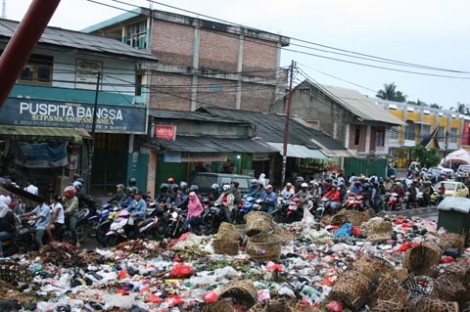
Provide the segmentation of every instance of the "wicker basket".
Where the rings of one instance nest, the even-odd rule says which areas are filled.
[[[458,248],[460,252],[464,252],[465,248],[465,236],[454,233],[443,233],[439,238],[439,246],[443,249],[441,250],[445,250],[449,248]]]
[[[222,254],[231,255],[233,256],[238,254],[239,248],[239,241],[230,240],[224,239],[214,239],[212,243],[214,250],[215,254]]]
[[[246,251],[254,261],[263,262],[273,261],[277,261],[280,259],[281,251],[282,239],[279,235],[271,234],[260,234],[249,238],[246,248]]]
[[[220,298],[231,298],[236,303],[242,304],[248,309],[255,305],[257,301],[258,297],[257,292],[252,281],[250,280],[241,280],[239,281],[235,281],[227,284],[220,294]]]
[[[460,281],[445,275],[440,275],[435,281],[434,285],[435,285],[433,290],[432,297],[438,298],[442,300],[460,302],[464,300],[466,293],[466,289]]]
[[[344,214],[337,214],[333,216],[329,219],[329,224],[334,225],[340,226],[348,222],[349,222],[348,217]]]
[[[348,221],[352,223],[355,226],[360,226],[363,222],[367,222],[370,218],[368,214],[359,211],[353,210],[342,209],[337,213],[341,215],[343,214],[347,217]]]
[[[272,226],[272,219],[271,215],[265,212],[259,211],[252,211],[245,216],[246,223],[245,228],[245,233],[249,236],[251,236],[270,231]]]
[[[435,244],[431,243],[423,243],[418,246],[408,250],[406,252],[403,259],[403,267],[409,269],[409,271],[418,275],[432,275],[436,266],[439,264],[441,257],[441,250],[439,246]]]
[[[404,307],[402,303],[390,300],[379,300],[376,305],[372,307],[370,311],[373,312],[402,312]]]
[[[189,306],[183,309],[182,311],[185,312],[236,312],[236,311],[232,306],[227,303],[223,301],[216,301],[218,302],[208,303],[199,303],[195,305]]]
[[[259,302],[248,310],[247,312],[292,312],[292,310],[288,305],[288,303],[284,300],[270,300],[263,302]]]
[[[218,238],[216,239],[223,239],[228,240],[237,241],[241,238],[241,234],[240,231],[231,224],[226,222],[222,222],[219,227],[216,237]]]
[[[379,278],[384,274],[388,274],[392,275],[395,271],[394,266],[387,261],[379,258],[374,259],[368,258],[370,257],[363,256],[352,264],[351,267],[352,270],[358,271],[365,275],[368,279],[375,283],[378,282]]]
[[[459,307],[458,303],[454,302],[443,301],[426,297],[421,297],[411,301],[408,310],[415,312],[459,312]]]
[[[294,233],[289,231],[282,226],[276,223],[273,223],[272,228],[272,233],[281,237],[283,245],[284,244],[286,244],[290,242],[294,239],[295,234]]]
[[[383,309],[385,305],[392,306],[396,309],[400,310],[404,308],[410,298],[409,293],[396,281],[390,276],[386,275],[381,280],[372,298],[371,302],[371,306],[376,307],[382,305],[381,309]]]
[[[332,289],[329,295],[329,299],[333,300],[337,300],[341,302],[346,306],[352,310],[357,311],[361,308],[367,303],[370,294],[372,290],[372,282],[363,274],[357,271],[349,270],[339,277]]]
[[[365,210],[364,209],[364,214],[366,214],[369,218],[370,219],[375,217],[376,216],[376,212],[373,208],[369,208]]]
[[[367,241],[377,242],[391,239],[393,232],[393,227],[391,222],[385,221],[380,218],[374,218],[365,223],[363,223],[361,227],[367,232]]]

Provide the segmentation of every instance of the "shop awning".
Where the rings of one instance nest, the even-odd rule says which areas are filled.
[[[327,158],[320,150],[316,150],[310,149],[302,145],[287,144],[287,157],[300,158],[324,159],[328,159]],[[283,143],[272,143],[268,142],[267,144],[274,148],[282,155],[283,153]]]
[[[88,139],[92,139],[91,135],[84,129],[69,128],[51,127],[44,127],[22,126],[0,125],[0,139],[7,139],[22,140],[26,138],[36,139],[48,141],[71,141],[75,143],[83,143],[83,141]]]
[[[331,150],[322,148],[321,151],[322,153],[328,157],[346,157],[344,158],[353,157],[357,157],[356,153],[350,150],[344,149],[346,150]]]
[[[233,152],[238,153],[275,153],[277,151],[265,143],[255,139],[245,138],[232,139],[230,138],[206,137],[191,137],[177,136],[175,141],[167,140],[156,140],[164,149],[175,152],[206,153],[229,153]]]

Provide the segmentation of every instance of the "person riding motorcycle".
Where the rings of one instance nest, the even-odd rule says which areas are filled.
[[[362,194],[362,192],[363,190],[361,181],[357,180],[353,184],[350,189],[350,193],[353,193],[357,195]]]
[[[134,198],[130,204],[127,208],[127,210],[135,220],[135,224],[138,225],[138,222],[143,220],[146,216],[147,210],[147,205],[145,201],[142,197],[142,192],[137,190],[134,195]]]
[[[341,206],[340,196],[341,196],[339,191],[336,185],[332,185],[330,191],[326,193],[324,197],[328,199],[328,201],[326,204],[326,208],[329,208],[333,209],[337,211]]]
[[[260,198],[262,201],[262,207],[270,214],[274,211],[277,200],[277,196],[275,192],[273,192],[273,186],[269,184],[264,187],[265,191]]]
[[[234,197],[231,191],[230,185],[226,184],[225,183],[222,187],[222,193],[219,198],[218,198],[214,204],[217,205],[222,205],[225,215],[227,222],[231,223],[231,210],[233,209],[234,201]]]
[[[413,205],[413,207],[415,207],[417,203],[417,191],[416,187],[417,185],[416,181],[413,181],[409,187],[407,189],[408,194],[408,198],[406,204],[406,209],[411,209],[411,205]]]
[[[169,187],[168,184],[164,183],[163,182],[160,186],[160,192],[158,196],[157,195],[156,203],[160,205],[168,204],[171,203],[171,197],[168,191],[169,191]]]
[[[426,181],[423,181],[423,185],[421,189],[423,196],[424,205],[428,207],[431,202],[431,198],[432,196],[435,192],[432,186],[432,182],[428,180],[424,180]]]
[[[311,194],[309,190],[308,189],[308,184],[304,182],[300,186],[300,190],[295,194],[295,198],[301,199],[300,200],[300,206],[298,206],[302,208],[304,205],[308,204],[308,201]]]
[[[134,196],[138,189],[134,186],[129,188],[127,196],[119,203],[119,206],[123,208],[127,208],[131,203],[134,199]]]
[[[294,198],[295,192],[293,188],[291,183],[287,183],[283,190],[282,191],[280,195],[285,200],[290,200],[293,196]]]
[[[220,194],[220,188],[218,184],[216,183],[215,183],[211,185],[211,189],[210,193],[208,197],[209,197],[209,201],[213,202],[219,198]]]
[[[230,183],[231,191],[234,197],[234,207],[239,207],[240,204],[242,199],[241,192],[239,189],[239,182],[234,180],[233,179]]]
[[[261,197],[264,192],[264,185],[260,183],[259,184],[257,180],[256,185],[256,189],[253,190],[249,192],[248,196],[251,196],[256,199],[262,198]],[[252,185],[253,187],[253,183],[252,181]]]
[[[108,201],[111,203],[118,204],[127,197],[127,195],[125,191],[125,187],[124,184],[117,184],[116,187],[116,192],[114,196]]]

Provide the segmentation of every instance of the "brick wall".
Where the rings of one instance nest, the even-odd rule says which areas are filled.
[[[160,62],[165,64],[180,65],[192,66],[192,61],[194,34],[194,28],[189,26],[181,25],[158,20],[154,20],[152,34],[151,44],[152,54],[158,57]]]
[[[277,49],[275,44],[270,42],[265,41],[248,37],[246,37],[244,42],[243,53],[243,71],[248,72],[245,74],[249,75],[267,77],[274,77],[274,72],[271,70],[278,66],[277,61]]]
[[[189,111],[190,110],[191,96],[191,77],[182,75],[157,73],[155,71],[152,75],[152,87],[150,91],[150,107],[153,109],[165,109]]]
[[[238,48],[238,37],[233,34],[227,34],[211,31],[201,30],[200,34],[199,67],[209,69],[230,72],[234,72],[237,70]]]
[[[270,105],[274,102],[275,87],[261,85],[257,84],[243,83],[242,86],[241,109],[246,110],[264,112],[269,112]]]
[[[210,79],[198,77],[198,86],[197,107],[206,106],[213,106],[232,109],[236,109],[236,82],[227,80],[214,79]]]

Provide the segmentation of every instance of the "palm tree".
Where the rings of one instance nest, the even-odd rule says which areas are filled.
[[[378,91],[376,97],[386,100],[388,100],[398,102],[405,102],[407,96],[402,93],[401,91],[397,91],[395,83],[394,82],[389,84],[384,84],[384,89]]]
[[[456,107],[451,107],[450,111],[451,110],[454,110],[460,114],[465,115],[470,115],[470,111],[468,106],[466,105],[468,104],[458,102]]]

